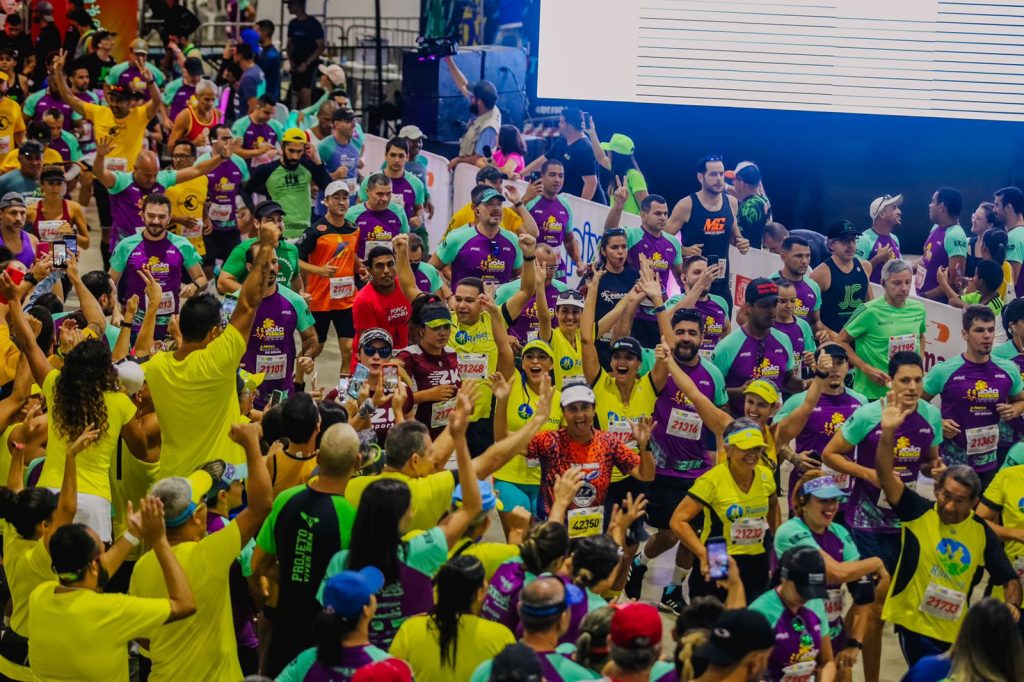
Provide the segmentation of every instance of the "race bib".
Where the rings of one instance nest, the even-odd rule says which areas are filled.
[[[349,298],[354,295],[355,290],[354,277],[334,277],[330,279],[330,298],[333,300]]]
[[[902,334],[904,335],[890,336],[888,350],[888,357],[891,359],[895,353],[905,351],[914,352],[916,349],[917,337],[913,334]]]
[[[573,509],[568,512],[568,524],[570,537],[575,538],[596,535],[601,533],[602,529],[604,511],[603,507],[597,506],[578,509]]]
[[[944,587],[933,582],[930,582],[925,592],[923,600],[918,608],[922,612],[942,620],[954,621],[960,618],[967,597],[966,593]]]
[[[159,315],[170,315],[175,313],[175,297],[173,292],[169,291],[162,291],[160,302],[158,306],[157,313]]]
[[[56,241],[62,238],[61,230],[64,224],[64,220],[41,220],[38,224],[38,235],[40,240],[46,242],[51,242]]]
[[[783,675],[779,682],[813,682],[817,663],[814,659],[793,664],[782,669]],[[812,654],[817,652],[808,652]]]
[[[447,426],[450,415],[453,411],[456,403],[455,397],[446,401],[436,402],[431,406],[431,428],[437,429]]]
[[[528,343],[538,339],[539,337],[539,331],[527,331],[527,341]]]
[[[232,206],[229,204],[224,204],[210,203],[208,210],[208,216],[211,221],[224,222],[230,220],[232,212]]]
[[[996,451],[999,435],[999,427],[997,423],[991,425],[966,429],[967,451],[968,456],[973,456],[990,454]]]
[[[618,420],[609,423],[607,431],[618,438],[630,448],[635,450],[639,447],[633,438],[631,424],[628,420]]]
[[[105,161],[105,169],[111,172],[119,171],[124,173],[128,168],[127,159],[119,157],[108,157]]]
[[[699,440],[701,431],[702,423],[698,414],[677,408],[672,408],[668,426],[666,430],[669,435],[689,440]]]
[[[488,363],[488,356],[483,353],[458,353],[458,363],[460,376],[464,379],[468,378],[475,379],[483,379],[487,377]]]
[[[265,380],[280,380],[285,378],[285,374],[287,359],[286,354],[275,354],[257,355],[256,362],[256,372],[265,374]]]
[[[924,284],[926,269],[923,265],[919,265],[915,275],[914,282],[915,288],[920,296]]]
[[[836,485],[840,490],[847,491],[851,490],[851,480],[849,474],[841,473],[830,468],[826,465],[822,464],[822,472],[826,475],[832,476]]]
[[[765,519],[761,518],[749,518],[745,517],[733,522],[730,529],[731,544],[747,546],[763,544],[768,525]]]
[[[842,619],[844,607],[844,594],[842,588],[830,588],[828,591],[828,596],[825,602],[825,608],[828,621],[832,623]]]
[[[10,152],[11,148],[11,136],[0,138],[0,152],[6,154]]]
[[[371,240],[365,242],[364,249],[364,260],[372,249],[378,246],[382,246],[391,249],[391,241]]]

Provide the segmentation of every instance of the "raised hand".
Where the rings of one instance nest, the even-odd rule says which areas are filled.
[[[578,489],[583,485],[583,474],[582,469],[576,466],[572,466],[559,476],[557,476],[553,485],[553,502],[561,502],[567,507],[571,504],[573,497]]]
[[[616,187],[613,193],[613,197],[615,202],[615,205],[620,207],[624,205],[628,200],[630,192],[628,187],[622,180],[621,176],[615,176]]]
[[[234,442],[244,447],[255,445],[258,449],[260,439],[262,432],[262,428],[258,422],[232,424],[229,430],[229,438]]]
[[[75,456],[94,443],[100,437],[100,433],[91,421],[85,427],[81,434],[76,438],[67,451],[67,456]],[[26,415],[26,423],[28,419]]]
[[[882,408],[880,425],[883,431],[887,431],[892,434],[902,425],[906,418],[916,410],[916,405],[905,409],[899,406],[898,396],[895,390],[890,390],[889,394],[881,399],[881,404]]]
[[[630,422],[630,425],[633,437],[642,451],[645,448],[650,439],[655,423],[650,415],[645,415],[637,422]]]
[[[503,375],[499,372],[496,372],[489,375],[488,380],[490,381],[494,397],[498,400],[502,400],[507,399],[510,394],[511,388]]]
[[[534,256],[537,242],[537,238],[532,235],[525,233],[518,235],[519,246],[525,259]]]

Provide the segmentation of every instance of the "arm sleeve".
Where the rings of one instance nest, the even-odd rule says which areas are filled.
[[[949,257],[966,257],[967,253],[967,241],[966,236],[960,227],[948,229],[944,239],[944,247]]]
[[[471,235],[472,228],[468,227],[462,227],[450,233],[445,237],[437,248],[436,254],[441,262],[446,265],[451,264],[454,260],[462,246],[468,239]]]
[[[996,475],[988,486],[984,491],[981,498],[981,502],[994,511],[1001,512],[1006,501],[1005,494],[1005,469],[1001,469]]]
[[[893,510],[901,521],[908,522],[915,520],[925,514],[932,508],[934,503],[924,498],[915,491],[908,487],[904,487],[904,491],[900,498],[899,502],[893,506]]]
[[[489,146],[493,150],[497,145],[497,132],[492,128],[488,128],[480,133],[474,151],[475,154],[480,155],[484,155],[484,146]]]
[[[299,258],[304,261],[308,262],[310,254],[315,250],[317,243],[319,234],[323,234],[315,227],[311,226],[296,240],[295,245]]]
[[[715,499],[715,483],[707,473],[695,480],[687,494],[692,497],[699,503],[705,506],[711,506]]]
[[[323,163],[317,164],[310,160],[304,157],[303,162],[311,174],[313,180],[321,190],[325,190],[331,181],[331,177]]]

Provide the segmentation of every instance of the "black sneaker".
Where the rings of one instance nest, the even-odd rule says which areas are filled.
[[[671,583],[665,587],[659,605],[659,609],[666,612],[671,613],[678,617],[688,604],[683,595],[681,585]]]
[[[631,564],[624,590],[625,595],[631,599],[639,599],[640,597],[644,578],[649,567],[640,563],[640,557],[639,553],[634,558]]]

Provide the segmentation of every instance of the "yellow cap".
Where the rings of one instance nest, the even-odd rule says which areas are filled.
[[[767,445],[762,432],[759,428],[751,428],[742,429],[731,434],[725,437],[725,443],[739,448],[743,450],[748,450],[759,447],[766,447]]]
[[[553,351],[548,343],[538,338],[527,343],[522,349],[522,355],[525,355],[528,351],[536,349],[542,351],[552,359],[554,359],[554,355]]]
[[[771,405],[775,405],[779,403],[781,399],[780,393],[774,384],[766,380],[760,379],[751,382],[743,392],[757,395]]]
[[[299,142],[304,144],[309,141],[305,133],[298,128],[293,128],[286,129],[281,139],[282,143],[291,142]]]

